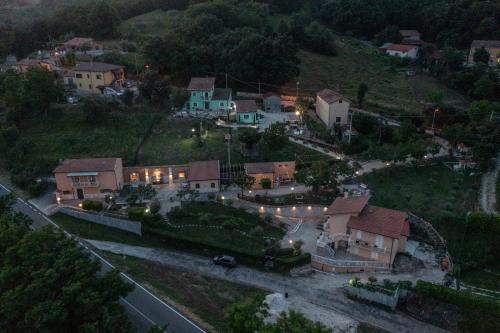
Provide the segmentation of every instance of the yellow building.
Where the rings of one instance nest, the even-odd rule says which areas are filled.
[[[491,66],[495,66],[500,65],[500,41],[496,40],[474,40],[471,45],[468,60],[469,63],[474,63],[473,58],[474,54],[477,49],[483,48],[489,53],[490,57],[488,65]]]
[[[123,66],[111,64],[94,62],[89,63],[85,62],[83,63],[79,63],[70,71],[64,75],[64,83],[69,86],[88,93],[102,93],[105,87],[111,87],[117,89],[121,89],[125,78]]]

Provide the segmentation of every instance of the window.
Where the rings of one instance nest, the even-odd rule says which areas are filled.
[[[215,183],[211,183],[211,188],[215,188],[215,186],[216,188]]]
[[[82,87],[82,85],[83,84],[79,83],[79,87]]]
[[[196,96],[196,92],[192,92],[192,96],[195,97]]]
[[[67,195],[71,194],[71,191],[63,191],[63,195]]]
[[[356,236],[357,239],[362,239],[362,235],[363,235],[362,231],[358,230]]]
[[[198,183],[196,183],[195,186],[196,189],[199,189],[200,188],[200,184]]]
[[[96,182],[96,180],[95,176],[89,176],[89,181],[92,182]]]
[[[102,75],[100,74],[96,74],[96,79],[101,80],[102,79]]]
[[[376,260],[377,258],[378,260],[378,253],[377,252],[373,252],[372,250],[371,254],[371,258]]]
[[[139,179],[139,174],[134,172],[134,174],[133,172],[130,176],[130,181],[138,181]]]
[[[341,121],[341,117],[336,117],[336,123],[340,123]]]
[[[78,183],[79,181],[79,177],[73,177],[73,182]]]
[[[80,78],[81,79],[83,77],[82,74],[79,73],[75,75],[76,78]]]
[[[206,92],[204,94],[206,99],[207,97],[208,99],[208,92]]]
[[[220,107],[223,107],[224,106],[224,102],[220,102]]]
[[[111,193],[114,192],[110,189],[102,189],[101,188],[100,193]]]
[[[90,83],[88,87],[90,88],[88,89],[92,89],[92,85]]]
[[[86,78],[90,78],[90,74],[85,75],[88,77]]]
[[[384,244],[384,236],[380,235],[377,235],[375,241],[375,247],[379,248],[383,248]]]
[[[186,172],[182,171],[178,173],[178,177],[181,178],[185,178],[185,173]]]
[[[342,100],[339,100],[339,103],[342,103]]]
[[[249,119],[249,115],[244,115],[243,118],[245,119]]]
[[[197,108],[196,107],[198,106],[196,102],[194,104],[193,102],[193,107]]]

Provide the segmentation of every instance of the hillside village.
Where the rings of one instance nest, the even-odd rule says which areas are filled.
[[[0,331],[76,331],[117,332],[359,332],[496,332],[500,316],[500,214],[500,29],[498,4],[467,1],[462,17],[470,16],[469,28],[451,14],[453,0],[435,4],[380,8],[367,3],[368,13],[342,0],[298,1],[291,4],[280,1],[117,1],[111,3],[76,1],[62,5],[57,11],[41,10],[45,1],[5,6],[0,16],[7,18],[0,26],[0,235],[5,241],[0,250],[0,305]],[[443,16],[434,31],[425,16],[432,12]],[[39,9],[32,22],[20,17]],[[418,19],[397,16],[415,12]],[[380,24],[371,17],[381,10]],[[43,311],[61,314],[44,318]],[[450,11],[438,10],[445,2]],[[99,308],[93,316],[88,308]],[[63,23],[60,17],[74,17]]]

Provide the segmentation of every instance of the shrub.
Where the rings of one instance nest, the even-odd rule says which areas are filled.
[[[156,214],[144,214],[143,217],[142,222],[146,225],[153,227],[158,227],[162,226],[162,219],[160,215]],[[130,214],[129,217],[130,219]]]
[[[31,197],[38,197],[44,194],[48,187],[48,184],[45,182],[32,182],[28,187],[28,191]]]
[[[201,215],[198,220],[199,220],[200,224],[204,225],[208,225],[213,218],[213,217],[211,213],[205,213]]]
[[[215,198],[215,194],[211,193],[209,193],[207,194],[207,198],[209,201],[213,201]]]
[[[270,179],[268,178],[263,178],[260,183],[263,189],[271,189],[272,185],[272,183]]]
[[[301,253],[301,248],[304,243],[302,240],[299,240],[295,241],[293,245],[294,252],[297,256],[298,255]]]
[[[273,218],[272,215],[268,214],[266,214],[264,218],[264,222],[265,222],[269,224],[271,224],[273,222]]]
[[[145,212],[144,208],[138,207],[132,207],[128,209],[128,218],[131,220],[139,221],[143,221],[145,216]]]
[[[291,268],[303,265],[310,263],[311,259],[311,255],[309,253],[305,253],[300,255],[289,257],[279,257],[275,259],[275,264],[277,269],[282,270],[290,270]]]
[[[256,226],[249,232],[250,236],[255,237],[259,237],[263,236],[264,232],[264,229],[260,226]]]
[[[84,200],[82,203],[82,207],[84,210],[88,210],[97,211],[97,212],[102,211],[103,207],[103,206],[102,202],[98,201],[90,200]]]
[[[378,281],[376,277],[373,276],[369,276],[368,279],[369,282],[373,284],[377,282]]]
[[[280,248],[275,250],[274,254],[276,257],[285,256],[292,256],[294,251],[294,249],[292,248]]]
[[[161,208],[161,204],[158,199],[154,199],[151,203],[149,207],[150,211],[150,213],[154,215],[158,213],[159,212]]]
[[[224,229],[229,230],[233,230],[237,228],[238,226],[238,221],[232,218],[225,221],[224,221],[222,225]]]

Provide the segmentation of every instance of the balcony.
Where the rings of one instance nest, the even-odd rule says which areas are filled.
[[[349,246],[365,249],[376,252],[380,253],[384,253],[387,251],[387,247],[378,247],[374,244],[370,244],[367,242],[360,240],[350,240],[349,242]]]
[[[99,186],[99,182],[97,180],[95,181],[84,181],[74,182],[74,180],[71,184],[73,188],[78,188],[93,187],[97,187]]]

